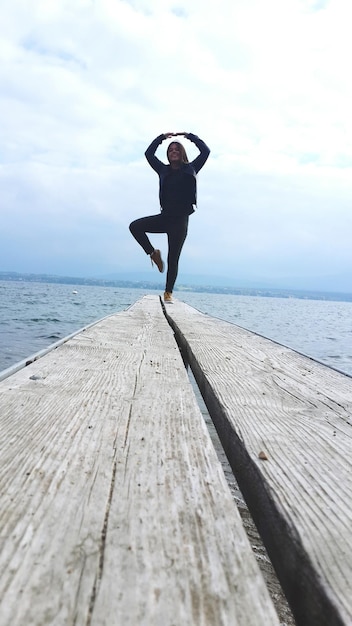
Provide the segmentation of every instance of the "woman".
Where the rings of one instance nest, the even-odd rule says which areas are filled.
[[[164,272],[164,264],[159,250],[153,247],[146,233],[166,233],[168,238],[167,274],[164,298],[164,302],[172,302],[172,292],[177,277],[179,257],[187,234],[189,215],[195,211],[192,205],[196,205],[196,176],[207,160],[210,150],[202,140],[194,134],[183,132],[173,133],[169,132],[161,135],[154,139],[146,151],[145,155],[150,165],[159,174],[159,197],[161,209],[160,214],[138,219],[132,222],[129,228],[134,237],[158,268],[160,272]],[[196,159],[189,163],[186,152],[182,144],[177,141],[171,142],[167,149],[168,165],[160,161],[155,155],[157,148],[164,140],[181,134],[196,145],[200,152]]]

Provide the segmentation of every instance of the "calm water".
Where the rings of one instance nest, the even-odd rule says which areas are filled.
[[[147,293],[158,294],[155,290],[126,289],[109,287],[0,281],[0,371],[30,356],[72,333],[103,317],[126,308]],[[174,296],[207,314],[227,320],[299,351],[342,371],[352,375],[352,303],[288,298],[274,298],[198,293],[176,292]]]

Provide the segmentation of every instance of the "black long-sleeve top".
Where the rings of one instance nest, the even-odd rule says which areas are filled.
[[[173,170],[169,164],[165,164],[156,157],[155,153],[158,147],[166,137],[163,134],[154,139],[146,151],[145,155],[150,165],[159,174],[159,198],[162,211],[175,215],[190,215],[194,210],[193,205],[196,205],[197,199],[196,176],[205,163],[211,151],[204,142],[197,136],[192,133],[188,133],[185,137],[197,145],[200,153],[191,163],[183,163],[179,169]]]

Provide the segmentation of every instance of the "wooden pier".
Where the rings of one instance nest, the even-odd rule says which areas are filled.
[[[227,626],[276,625],[280,624],[196,401],[184,362],[192,369],[237,480],[269,554],[299,626],[352,625],[352,379],[291,350],[234,325],[202,314],[179,301],[165,308],[157,296],[146,296],[127,310],[101,320],[0,382],[0,622],[2,626]]]

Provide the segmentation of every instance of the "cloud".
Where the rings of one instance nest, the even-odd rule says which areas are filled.
[[[253,277],[265,274],[270,279],[285,274],[304,278],[308,268],[318,276],[352,269],[349,235],[351,231],[352,89],[348,76],[352,45],[348,28],[351,11],[348,0],[270,0],[174,2],[167,0],[78,0],[28,1],[15,0],[0,9],[0,110],[3,123],[0,144],[0,269],[96,274],[122,270],[127,261],[136,271],[144,269],[146,258],[128,233],[128,223],[138,216],[158,212],[157,178],[144,159],[144,151],[154,136],[171,129],[197,132],[211,146],[211,157],[199,175],[199,207],[190,224],[190,231],[181,260],[184,269]],[[191,159],[198,153],[192,144],[185,143]],[[158,151],[159,158],[165,158],[166,143]]]

